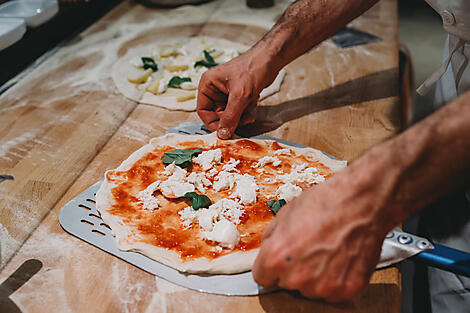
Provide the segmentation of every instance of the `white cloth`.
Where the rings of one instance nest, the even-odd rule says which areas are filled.
[[[453,99],[458,95],[470,89],[470,68],[469,64],[470,54],[470,0],[426,0],[442,17],[444,29],[449,33],[445,47],[443,62],[439,69],[428,78],[417,90],[418,94],[425,95],[438,80],[444,83],[441,89],[445,93],[439,94],[437,101],[441,105]]]

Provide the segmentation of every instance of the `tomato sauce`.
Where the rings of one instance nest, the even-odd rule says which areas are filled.
[[[278,156],[283,162],[281,166],[275,167],[271,164],[264,166],[265,170],[260,173],[253,167],[262,156],[271,155],[274,150],[285,148],[275,142],[271,145],[265,146],[247,139],[243,139],[231,144],[220,140],[216,146],[204,148],[204,151],[218,148],[222,149],[222,158],[225,163],[233,158],[241,161],[237,167],[241,174],[248,174],[254,176],[260,188],[256,204],[243,206],[245,211],[237,228],[242,236],[239,243],[233,250],[227,249],[217,250],[215,244],[199,238],[200,234],[200,226],[194,222],[190,228],[185,229],[181,222],[178,212],[190,205],[189,200],[183,198],[177,199],[167,199],[158,192],[154,194],[160,202],[160,207],[153,211],[143,210],[142,205],[137,198],[138,193],[143,190],[154,181],[167,179],[160,173],[166,166],[161,160],[165,152],[176,148],[167,146],[159,147],[139,160],[129,169],[125,171],[109,171],[106,176],[109,182],[118,185],[111,190],[114,202],[108,212],[123,219],[135,235],[130,240],[141,242],[175,251],[180,255],[183,260],[189,260],[202,257],[212,259],[236,251],[246,251],[259,248],[261,244],[263,231],[267,224],[273,219],[274,215],[266,203],[270,198],[265,196],[274,194],[280,185],[275,179],[281,169],[285,173],[289,173],[292,166],[293,158],[298,163],[306,163],[310,166],[316,166],[321,174],[328,175],[332,174],[328,168],[319,162],[310,161],[302,156],[296,158],[292,156]],[[214,202],[223,198],[228,198],[233,190],[216,192],[210,187],[205,194]],[[182,142],[177,148],[190,149],[195,149],[205,145],[201,142]],[[195,164],[187,168],[188,172],[201,170],[200,165]],[[223,163],[215,166],[218,172],[222,171]]]

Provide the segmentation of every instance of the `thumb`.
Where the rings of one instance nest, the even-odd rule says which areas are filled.
[[[249,102],[249,100],[239,96],[232,92],[229,95],[226,108],[220,115],[219,126],[217,133],[217,136],[221,139],[230,139],[238,125],[238,124],[243,113]]]

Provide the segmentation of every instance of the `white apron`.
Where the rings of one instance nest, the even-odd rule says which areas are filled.
[[[442,17],[444,29],[449,33],[444,48],[443,63],[440,68],[423,83],[416,92],[423,95],[431,89],[433,84],[437,82],[435,96],[435,104],[436,108],[450,102],[459,95],[470,91],[470,0],[426,0]],[[470,252],[470,193],[460,192],[437,203],[423,215],[422,220],[424,228],[430,238],[435,242],[448,246]],[[434,268],[428,268],[428,276],[430,301],[432,313],[470,313],[470,278],[460,276]]]

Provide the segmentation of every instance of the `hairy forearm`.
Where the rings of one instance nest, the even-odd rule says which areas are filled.
[[[368,176],[375,183],[373,189],[377,202],[373,209],[386,228],[391,228],[415,213],[426,205],[454,189],[461,187],[470,182],[470,91],[452,102],[422,121],[396,137],[372,149],[351,165],[351,169],[359,177],[364,177],[358,181],[366,181]]]
[[[339,0],[300,0],[292,4],[284,13],[280,19],[272,29],[254,48],[264,52],[264,57],[270,61],[270,66],[274,68],[276,72],[296,58],[306,52],[319,43],[328,38],[342,27],[371,7],[371,6],[379,0],[353,0],[349,1]]]

